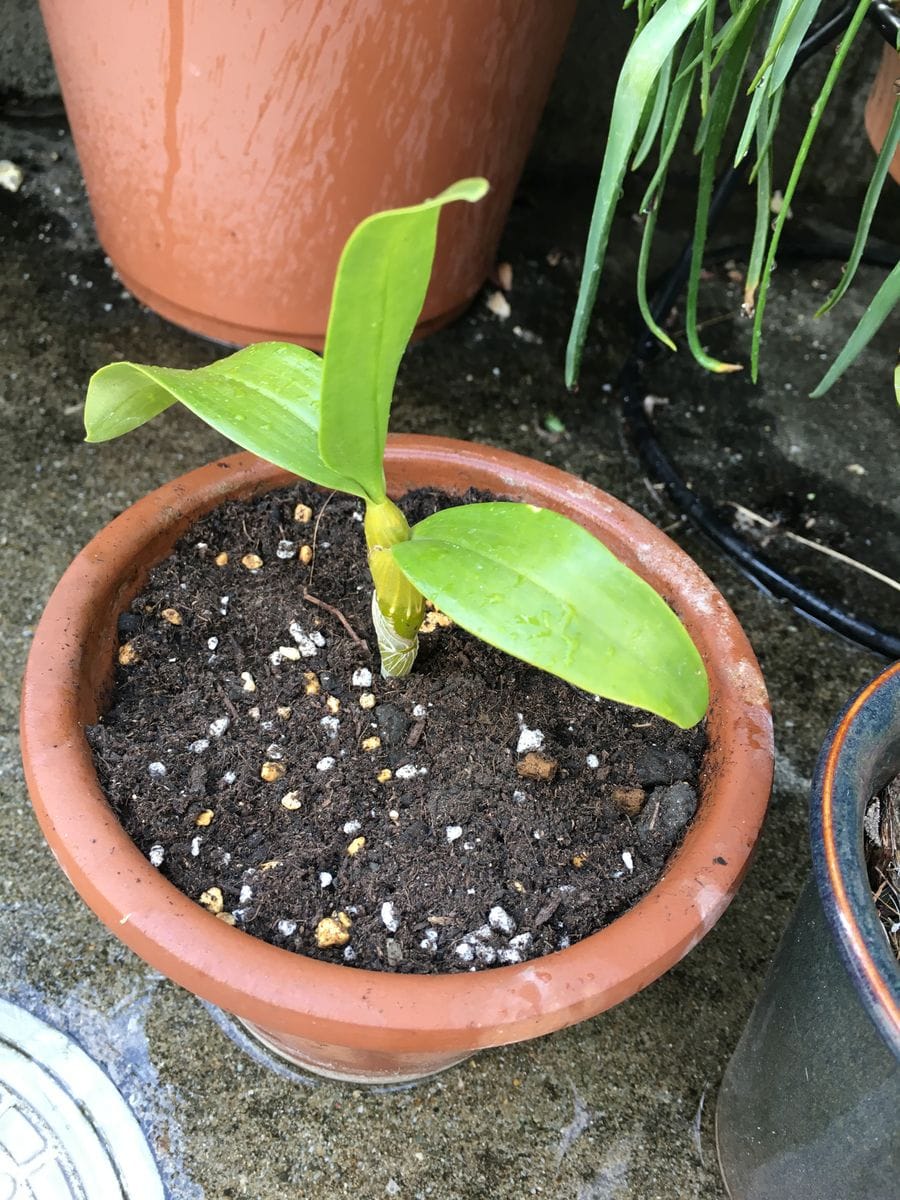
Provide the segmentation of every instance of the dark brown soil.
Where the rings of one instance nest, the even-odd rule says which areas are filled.
[[[370,589],[359,501],[298,486],[249,503],[229,503],[195,526],[120,620],[121,660],[109,711],[89,733],[100,777],[123,824],[138,846],[180,890],[257,937],[314,957],[409,973],[466,970],[538,956],[566,946],[603,927],[652,888],[694,812],[704,731],[681,731],[658,717],[593,697],[494,650],[452,625],[423,634],[417,666],[407,679],[384,681],[370,652]],[[413,522],[452,502],[438,493],[417,492],[402,505]],[[322,948],[320,922],[332,916],[340,945]],[[541,731],[544,744],[527,755],[527,731]],[[311,522],[294,520],[298,501],[315,510]],[[278,662],[279,646],[308,653]],[[263,565],[254,572],[241,561],[257,554]],[[298,556],[307,544],[315,550],[308,566]]]
[[[868,808],[865,826],[866,859],[875,903],[890,944],[896,957],[900,962],[900,775],[898,775],[873,799]]]

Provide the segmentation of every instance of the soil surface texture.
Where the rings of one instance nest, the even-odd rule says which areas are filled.
[[[696,810],[704,728],[685,731],[644,712],[595,698],[487,646],[432,611],[426,619],[417,666],[405,680],[382,680],[374,654],[361,501],[302,486],[221,507],[199,523],[158,568],[120,621],[119,665],[108,711],[88,732],[102,784],[130,836],[168,880],[220,918],[276,945],[310,956],[369,968],[424,973],[470,970],[526,960],[566,947],[609,923],[653,887]],[[400,503],[412,523],[460,499],[418,490]]]

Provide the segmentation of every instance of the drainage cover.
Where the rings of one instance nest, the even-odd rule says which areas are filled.
[[[16,1006],[0,999],[0,1200],[164,1200],[163,1188],[144,1133],[118,1091],[96,1063],[67,1036]]]

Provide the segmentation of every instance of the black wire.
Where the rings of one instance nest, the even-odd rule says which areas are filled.
[[[652,332],[644,327],[622,370],[619,380],[625,423],[640,456],[651,475],[664,484],[670,498],[686,517],[756,583],[774,595],[786,599],[802,614],[871,651],[892,659],[900,659],[900,633],[883,629],[842,609],[839,605],[812,592],[798,580],[778,568],[717,515],[708,502],[688,488],[676,466],[662,449],[643,403],[642,363],[656,354],[660,348]],[[654,295],[650,308],[656,322],[662,321],[683,288],[689,272],[693,244],[690,240]],[[851,0],[801,43],[790,75],[847,28],[857,5]],[[710,205],[709,228],[714,226],[749,166],[749,158],[728,170],[716,186]],[[844,258],[848,251],[829,242],[808,242],[801,246],[782,249],[781,257]],[[863,261],[893,266],[896,258],[873,249],[864,254]],[[874,2],[869,14],[889,42],[893,39],[884,29],[882,10],[890,6]],[[716,256],[728,256],[746,251],[747,246],[721,248]],[[900,18],[891,10],[891,29]]]
[[[894,7],[892,0],[872,0],[868,16],[876,26],[888,44],[896,49],[900,36],[900,11]]]

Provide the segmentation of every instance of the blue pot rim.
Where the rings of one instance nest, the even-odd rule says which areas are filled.
[[[900,661],[891,665],[860,690],[834,722],[823,745],[815,768],[811,797],[810,830],[813,865],[823,908],[836,945],[862,1004],[896,1057],[900,1060],[900,967],[886,938],[871,893],[864,860],[863,817],[871,796],[900,770]]]

